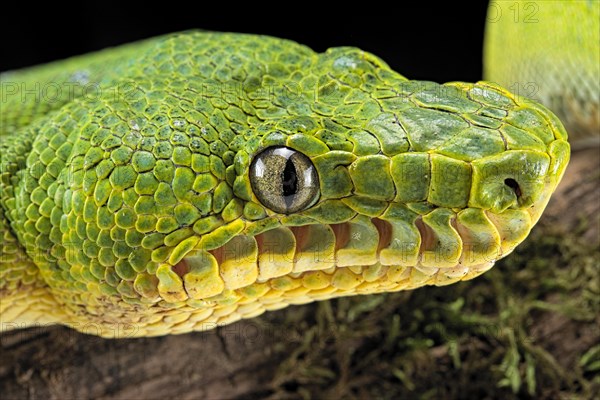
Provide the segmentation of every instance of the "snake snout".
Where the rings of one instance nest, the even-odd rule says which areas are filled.
[[[550,157],[542,152],[524,151],[509,151],[494,157],[490,157],[472,162],[473,174],[472,187],[469,204],[473,206],[494,212],[501,212],[509,208],[526,208],[531,206],[539,200],[546,186],[551,184],[549,175]]]

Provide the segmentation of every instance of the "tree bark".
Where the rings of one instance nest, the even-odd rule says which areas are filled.
[[[564,176],[556,192],[552,198],[540,222],[544,224],[556,224],[558,228],[570,232],[577,230],[582,231],[579,238],[591,245],[599,243],[600,225],[600,147],[595,147],[576,151],[571,154],[571,159]]]
[[[1,336],[0,396],[3,400],[29,398],[34,399],[74,399],[95,398],[118,399],[151,399],[170,398],[209,399],[262,397],[269,394],[268,384],[272,378],[273,371],[284,356],[281,339],[270,334],[271,330],[253,320],[241,322],[221,329],[178,336],[135,339],[110,340],[82,334],[64,327],[57,326],[8,332]]]

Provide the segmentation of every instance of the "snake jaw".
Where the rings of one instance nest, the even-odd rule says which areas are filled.
[[[502,231],[498,226],[506,226],[506,220],[515,221],[515,211],[509,216],[497,216],[471,210],[456,215],[440,211],[424,217],[416,214],[413,227],[400,221],[359,216],[350,221],[337,224],[316,224],[290,228],[278,227],[254,236],[237,235],[221,247],[207,251],[193,249],[173,266],[159,267],[157,274],[160,280],[158,290],[161,298],[174,303],[193,300],[205,305],[226,304],[239,300],[240,293],[260,291],[266,285],[274,296],[279,292],[279,302],[285,304],[353,294],[363,294],[408,289],[429,284],[441,285],[472,278],[491,268],[497,259],[511,251],[528,234],[528,229]],[[523,212],[520,227],[524,226],[528,214]]]

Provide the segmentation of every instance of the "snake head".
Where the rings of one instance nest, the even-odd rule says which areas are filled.
[[[280,292],[292,291],[289,302],[339,295],[395,290],[430,284],[440,285],[474,277],[490,268],[496,260],[508,254],[525,238],[541,214],[564,171],[570,153],[563,126],[551,112],[539,104],[514,95],[491,83],[468,84],[457,82],[441,85],[431,82],[408,81],[375,56],[353,48],[335,48],[313,60],[311,66],[286,76],[263,102],[259,124],[251,128],[251,137],[234,156],[231,189],[238,204],[234,232],[225,225],[217,250],[209,249],[210,256],[183,258],[210,261],[216,296],[222,296],[227,287],[234,290],[266,282]]]
[[[112,323],[136,321],[139,336],[206,329],[289,305],[346,295],[402,290],[427,285],[443,285],[477,276],[515,248],[529,233],[561,178],[569,158],[569,146],[561,122],[546,108],[489,83],[438,83],[407,80],[375,56],[354,48],[336,48],[319,55],[293,42],[251,35],[187,33],[162,39],[125,66],[121,64],[112,86],[134,88],[121,97],[108,90],[98,98],[76,100],[63,106],[40,125],[28,162],[28,174],[23,174],[10,218],[22,244],[29,249],[42,246],[48,253],[35,263],[56,301],[67,311],[61,322],[92,321],[103,329]]]

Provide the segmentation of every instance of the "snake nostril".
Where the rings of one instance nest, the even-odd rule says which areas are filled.
[[[505,185],[512,189],[517,197],[518,198],[520,198],[522,194],[521,188],[520,187],[516,180],[515,180],[511,178],[508,178],[504,180]]]

